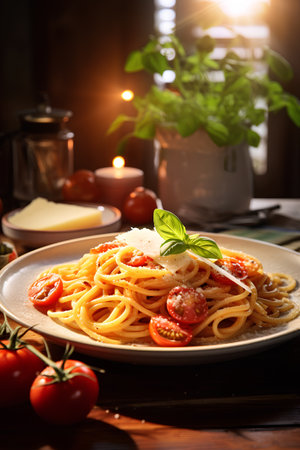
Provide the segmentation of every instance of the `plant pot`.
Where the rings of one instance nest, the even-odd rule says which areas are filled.
[[[210,138],[206,132],[200,130],[189,137],[184,138],[173,131],[163,130],[158,132],[154,144],[154,165],[157,172],[158,182],[157,190],[164,209],[171,211],[179,217],[186,223],[195,223],[202,224],[225,220],[235,215],[241,214],[248,211],[253,192],[253,174],[248,145],[244,144],[234,147],[218,147]]]

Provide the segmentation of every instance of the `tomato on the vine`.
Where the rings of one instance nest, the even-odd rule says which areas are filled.
[[[157,199],[156,195],[152,190],[139,186],[125,199],[123,207],[123,213],[128,222],[133,224],[138,225],[146,224],[152,222],[153,218],[153,213],[157,206]]]
[[[208,307],[207,303],[206,298],[203,293],[198,291],[191,287],[176,286],[169,293],[167,300],[167,309],[169,313],[173,318],[181,323],[188,324],[194,324],[202,322],[206,318],[208,314]]]
[[[62,188],[62,195],[64,200],[70,202],[88,202],[93,203],[99,201],[99,190],[97,184],[95,174],[91,170],[81,169],[76,171],[70,176],[66,179]]]
[[[63,284],[62,280],[60,276],[54,273],[51,273],[46,275],[39,278],[32,283],[28,290],[28,296],[30,300],[35,306],[49,309],[55,305],[61,295],[63,291]]]
[[[179,323],[172,319],[162,315],[157,315],[151,317],[149,324],[149,329],[150,335],[156,344],[160,346],[169,347],[181,347],[186,345],[190,342],[192,338],[192,334],[191,330],[187,327],[182,327]]]
[[[241,281],[245,280],[248,276],[247,270],[242,260],[232,257],[227,257],[218,260],[214,263],[220,267],[227,272],[237,278]],[[221,273],[214,269],[212,269],[211,274],[212,278],[219,283],[229,285],[235,284],[235,282]]]
[[[99,388],[98,380],[94,372],[90,367],[79,361],[66,359],[66,360],[55,363],[56,369],[52,365],[47,367],[37,376],[32,385],[30,391],[30,402],[36,413],[44,420],[50,423],[57,424],[71,424],[76,423],[84,419],[94,406],[98,398]]]
[[[17,344],[11,345],[11,341],[9,339],[0,341],[0,407],[15,405],[29,400],[29,393],[31,385],[38,373],[43,369],[45,365],[43,361],[22,344]]]

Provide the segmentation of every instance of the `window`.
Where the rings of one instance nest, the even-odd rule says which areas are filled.
[[[216,47],[213,54],[214,59],[221,59],[224,55],[229,43],[236,34],[242,37],[238,46],[233,49],[243,58],[250,58],[256,61],[257,72],[262,72],[266,70],[260,61],[263,51],[263,47],[269,43],[269,29],[266,22],[266,14],[271,0],[155,0],[155,15],[154,19],[155,31],[165,39],[174,31],[188,44],[192,40],[205,34],[209,34],[216,40]],[[254,169],[257,174],[264,174],[267,169],[267,123],[258,126],[256,131],[261,135],[261,141],[259,147],[250,149]],[[155,80],[159,86],[172,81],[173,73],[168,71],[161,76],[156,75]]]

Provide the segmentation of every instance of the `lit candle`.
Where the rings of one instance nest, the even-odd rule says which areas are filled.
[[[137,168],[129,167],[124,167],[125,161],[123,157],[116,157],[113,161],[113,167],[98,168],[95,172],[96,181],[99,188],[100,194],[103,202],[121,209],[126,198],[136,187],[143,185],[144,177],[143,171]]]

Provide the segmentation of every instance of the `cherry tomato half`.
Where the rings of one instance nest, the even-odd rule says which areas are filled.
[[[32,406],[38,415],[47,422],[57,424],[69,424],[76,423],[84,419],[96,403],[99,391],[99,386],[97,378],[93,370],[83,363],[79,361],[71,360],[67,360],[64,367],[71,376],[67,376],[67,380],[53,381],[52,377],[55,376],[55,371],[52,367],[48,366],[35,378],[30,390],[30,401]],[[60,361],[56,363],[60,368],[64,362]]]
[[[157,199],[156,194],[152,191],[141,186],[138,187],[125,199],[123,207],[123,213],[128,222],[138,225],[146,224],[152,222],[153,218],[153,213],[157,206]]]
[[[154,260],[150,257],[146,255],[142,254],[143,255],[133,255],[131,259],[127,262],[127,265],[134,267],[140,267],[149,265],[150,266],[154,266]]]
[[[74,172],[71,176],[66,179],[62,189],[62,195],[64,200],[70,202],[88,202],[93,203],[99,201],[99,190],[96,181],[95,174],[91,171],[85,169],[81,169]]]
[[[102,243],[95,247],[91,249],[90,248],[90,253],[94,254],[98,254],[107,252],[109,250],[123,246],[124,245],[120,242],[114,241],[116,242],[108,242]]]
[[[215,264],[237,278],[242,281],[248,277],[248,273],[246,268],[242,261],[238,259],[231,257],[225,257],[227,258],[220,259],[215,262]],[[211,274],[212,278],[216,281],[222,284],[230,285],[234,285],[235,283],[224,275],[220,273],[216,270],[212,269]]]
[[[44,308],[50,308],[55,305],[62,293],[63,289],[63,284],[62,280],[59,275],[52,273],[41,277],[32,283],[28,291],[28,297],[34,304],[36,306]]]
[[[179,347],[187,345],[192,339],[192,334],[189,328],[180,326],[180,324],[174,320],[165,316],[160,315],[152,316],[149,325],[149,329],[150,335],[156,344],[160,346],[169,347]]]
[[[13,349],[5,348],[9,346],[9,340],[2,340],[0,344],[0,407],[14,405],[22,403],[29,399],[29,394],[31,385],[38,373],[43,369],[45,365],[41,359],[25,347],[20,346]]]
[[[180,286],[175,286],[169,293],[167,300],[167,309],[169,313],[173,318],[181,323],[188,324],[193,324],[202,322],[206,318],[208,314],[208,307],[207,303],[206,298],[203,293],[197,291],[193,288],[184,287]]]

